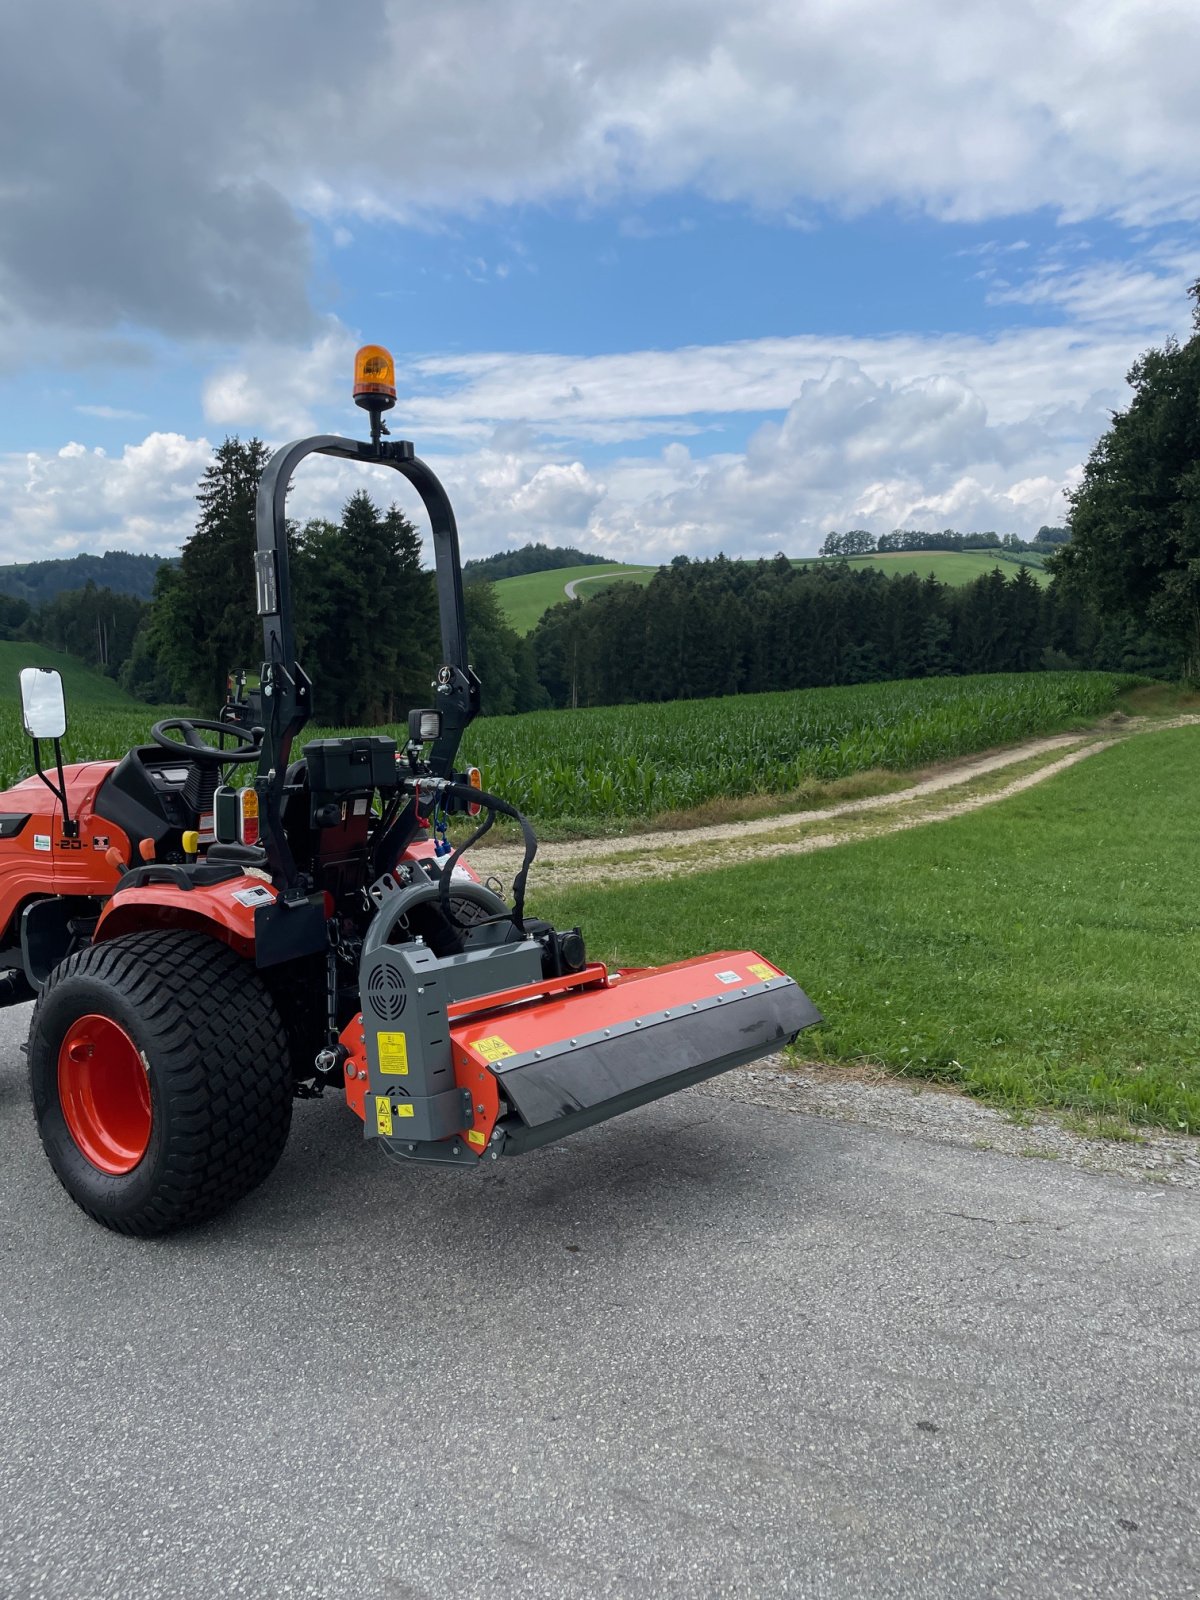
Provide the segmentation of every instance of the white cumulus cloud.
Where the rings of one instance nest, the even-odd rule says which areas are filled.
[[[189,439],[176,433],[153,433],[115,457],[72,440],[52,455],[35,452],[0,457],[0,561],[26,561],[84,550],[118,549],[135,552],[168,553],[179,545],[195,525],[195,485],[212,455],[207,439]]]

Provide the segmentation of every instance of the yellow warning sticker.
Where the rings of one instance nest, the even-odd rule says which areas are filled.
[[[479,1148],[483,1148],[486,1144],[485,1134],[481,1131],[472,1129],[468,1131],[467,1136],[468,1143],[473,1146]]]
[[[386,1032],[382,1031],[377,1034],[380,1072],[384,1075],[408,1076],[409,1070],[406,1036],[404,1032]]]
[[[415,1113],[413,1105],[409,1103],[401,1103],[394,1107],[395,1113],[398,1118],[413,1118]]]
[[[775,969],[764,963],[752,963],[748,969],[750,973],[761,980],[766,981],[778,975]]]
[[[376,1116],[378,1133],[383,1136],[390,1136],[393,1130],[392,1113],[390,1101],[387,1096],[380,1095],[375,1097],[376,1101]]]
[[[499,1036],[492,1035],[473,1041],[471,1047],[482,1055],[487,1061],[495,1061],[514,1056],[516,1052]]]

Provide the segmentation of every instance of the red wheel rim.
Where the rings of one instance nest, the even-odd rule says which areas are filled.
[[[114,1020],[97,1014],[87,1014],[77,1019],[68,1030],[60,1046],[58,1061],[59,1098],[69,1133],[84,1156],[102,1172],[118,1176],[130,1172],[142,1159],[149,1144],[152,1116],[147,1066],[132,1039]]]

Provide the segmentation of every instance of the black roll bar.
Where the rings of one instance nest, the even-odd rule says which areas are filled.
[[[446,490],[430,467],[415,456],[412,442],[401,440],[358,441],[331,434],[308,437],[281,447],[269,460],[259,485],[256,504],[256,570],[257,608],[263,624],[262,704],[265,729],[255,787],[259,795],[260,835],[272,874],[286,895],[298,889],[298,870],[284,834],[281,817],[283,793],[293,740],[312,714],[312,684],[297,659],[286,525],[286,496],[296,468],[308,455],[319,454],[395,469],[417,488],[431,522],[443,660],[436,674],[437,707],[442,713],[442,732],[430,751],[430,764],[435,776],[449,777],[463,732],[479,710],[479,682],[468,663],[461,567],[456,522]]]

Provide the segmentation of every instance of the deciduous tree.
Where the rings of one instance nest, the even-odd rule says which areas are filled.
[[[1104,617],[1154,629],[1172,639],[1179,653],[1181,670],[1192,682],[1200,681],[1200,281],[1192,286],[1196,333],[1182,346],[1173,340],[1142,355],[1127,376],[1135,394],[1128,408],[1117,415],[1090,455],[1079,487],[1070,497],[1071,542],[1048,560],[1059,580],[1084,592]]]

